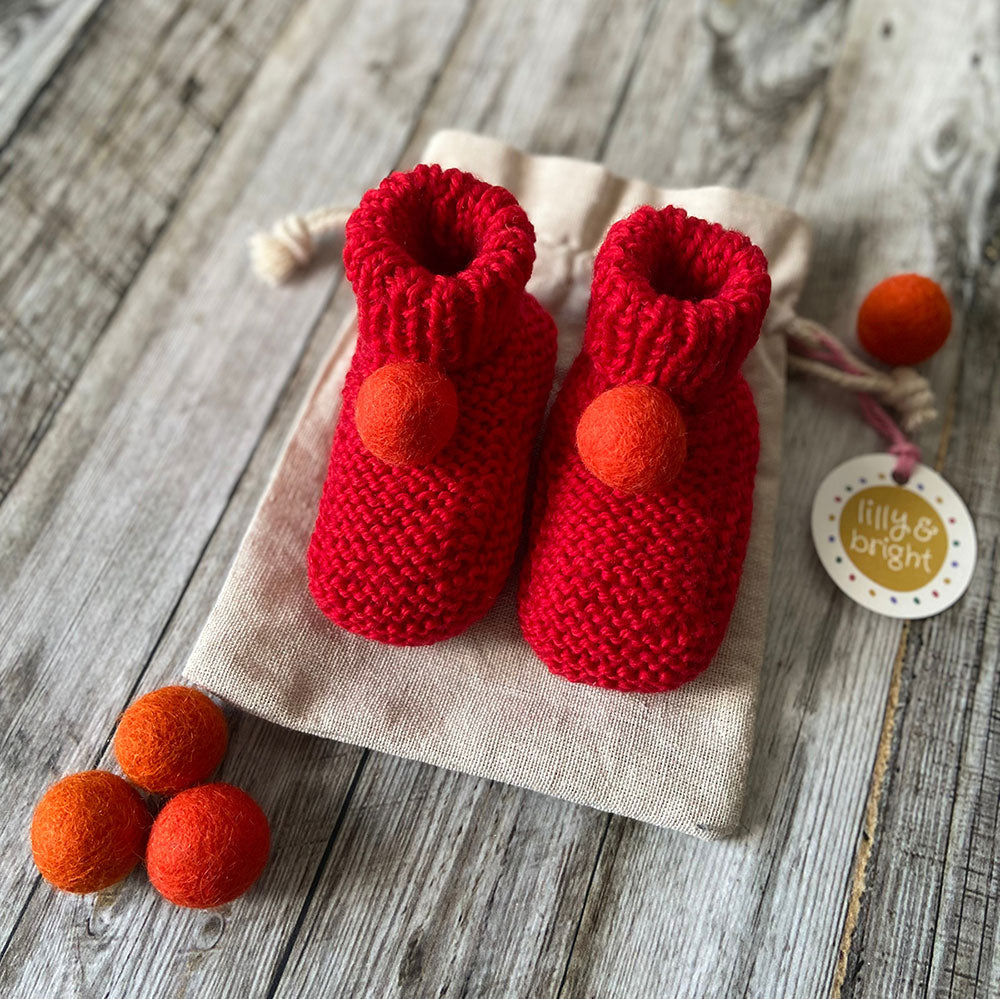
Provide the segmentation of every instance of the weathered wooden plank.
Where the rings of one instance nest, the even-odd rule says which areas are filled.
[[[93,762],[155,648],[337,278],[334,270],[279,294],[258,284],[247,267],[245,240],[257,221],[288,201],[288,176],[299,165],[297,196],[312,204],[331,194],[326,176],[312,164],[336,161],[346,175],[378,176],[391,166],[461,22],[462,7],[406,3],[334,4],[319,1],[303,6],[235,112],[219,148],[123,303],[41,446],[0,510],[3,543],[2,672],[8,679],[0,701],[0,798],[9,820],[0,836],[0,883],[6,901],[0,931],[10,933],[35,880],[22,836],[34,798],[48,779]],[[135,879],[123,888],[118,902],[69,900],[45,890],[32,895],[0,968],[5,990],[29,993],[39,979],[57,982],[62,990],[122,992],[137,986],[129,956],[144,948],[143,994],[169,993],[198,973],[249,988],[266,964],[281,955],[282,935],[263,933],[254,919],[236,922],[241,937],[224,966],[188,960],[188,952],[227,923],[173,910]],[[283,846],[257,902],[259,919],[289,931],[327,839],[307,835],[318,819],[329,829],[354,768],[358,752],[251,725],[243,749],[237,732],[229,772],[270,803]],[[261,740],[266,739],[277,772],[270,774],[260,766]],[[180,663],[158,660],[159,677],[176,675]],[[300,772],[317,757],[319,773],[302,778]]]
[[[899,675],[898,690],[887,717],[891,737],[882,779],[873,786],[870,802],[876,834],[857,874],[858,919],[851,923],[837,983],[841,996],[859,996],[875,992],[883,981],[897,982],[901,994],[941,996],[996,996],[1000,990],[1000,949],[997,938],[1000,868],[996,849],[1000,833],[1000,647],[997,608],[998,503],[1000,476],[996,458],[1000,444],[997,325],[1000,314],[1000,145],[992,82],[1000,72],[998,11],[987,5],[970,5],[953,30],[964,47],[965,58],[952,60],[955,85],[964,89],[961,101],[940,103],[915,162],[923,184],[940,254],[952,262],[964,319],[964,344],[942,472],[967,501],[977,527],[979,563],[967,596],[946,614],[911,625]],[[929,57],[928,44],[905,33],[898,43]]]
[[[826,472],[842,459],[880,446],[848,400],[795,381],[790,388],[783,483],[767,652],[744,840],[728,844],[699,844],[613,820],[574,951],[564,995],[824,995],[832,979],[851,869],[900,626],[850,606],[825,579],[810,548],[807,524],[813,492]],[[710,7],[705,25],[666,28],[689,39],[706,30],[712,49],[693,56],[703,75],[681,65],[659,70],[645,104],[628,102],[607,154],[612,161],[637,156],[661,182],[733,182],[791,202],[816,223],[817,248],[802,308],[850,338],[853,312],[867,287],[885,274],[912,267],[941,275],[962,305],[961,283],[935,241],[936,216],[928,211],[925,179],[911,164],[935,133],[937,102],[960,95],[967,82],[946,68],[969,60],[965,42],[920,4],[893,4],[891,8],[908,33],[934,40],[935,55],[890,43],[883,31],[885,9],[851,7],[839,42],[842,14],[829,7],[800,11],[722,22],[722,5]],[[675,137],[677,177],[671,160],[655,163],[647,146],[633,154],[636,124],[645,118],[649,126]],[[946,395],[960,345],[957,337],[930,373]],[[957,191],[938,192],[950,211],[977,214],[982,206]],[[658,98],[669,77],[688,99],[665,105]],[[639,70],[635,100],[648,81]]]
[[[25,332],[9,321],[0,337],[0,369],[3,373],[3,381],[0,387],[0,412],[3,416],[2,431],[0,435],[0,496],[4,493],[10,484],[4,475],[4,469],[15,467],[26,453],[30,452],[36,444],[36,436],[44,432],[51,418],[50,401],[65,390],[57,376],[47,368],[44,359]]]
[[[0,13],[0,147],[5,142],[34,97],[50,77],[101,4],[102,0],[43,0],[37,2],[23,0],[5,4]]]
[[[462,128],[500,138],[533,152],[593,158],[620,109],[620,101],[640,56],[646,27],[661,3],[631,1],[611,9],[606,5],[587,1],[573,5],[553,3],[523,4],[488,4],[476,12],[461,46],[457,49],[406,151],[406,163],[414,163],[432,135],[441,128]],[[510,40],[504,47],[497,43],[501,38]]]
[[[583,900],[605,817],[593,810],[405,760],[373,754],[350,801],[304,923],[275,995],[285,996],[419,996],[457,993],[472,996],[553,995],[562,975],[566,949]]]
[[[630,175],[638,171],[650,181],[680,187],[718,182],[751,190],[787,204],[814,145],[814,134],[826,109],[826,85],[830,68],[840,57],[846,2],[805,6],[794,2],[729,4],[721,0],[710,0],[698,12],[674,3],[663,7],[645,41],[650,56],[641,60],[629,94],[606,141],[603,158],[609,167]]]
[[[238,3],[112,2],[91,22],[58,75],[35,102],[0,157],[0,310],[39,355],[39,378],[35,392],[14,410],[0,408],[0,424],[17,423],[20,444],[0,454],[0,498],[18,474],[114,312],[121,296],[154,243],[253,71],[297,0],[248,0]]]

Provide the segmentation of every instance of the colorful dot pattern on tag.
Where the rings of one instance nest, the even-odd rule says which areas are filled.
[[[905,486],[892,481],[893,457],[884,453],[861,456],[844,463],[827,476],[815,497],[812,519],[813,538],[822,563],[837,585],[852,599],[871,610],[896,618],[923,618],[937,613],[956,603],[970,582],[975,562],[976,542],[972,520],[962,500],[937,472],[919,464]]]

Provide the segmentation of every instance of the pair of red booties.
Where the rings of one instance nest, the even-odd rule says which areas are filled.
[[[549,414],[531,506],[528,547],[520,581],[519,612],[523,635],[551,671],[568,679],[618,690],[656,692],[678,687],[708,666],[724,635],[737,593],[750,527],[758,437],[756,406],[739,368],[758,337],[771,292],[766,259],[746,236],[689,216],[682,209],[646,207],[613,225],[597,255],[583,346]],[[346,225],[345,266],[358,302],[358,344],[349,373],[308,560],[310,590],[322,613],[350,632],[395,645],[425,645],[456,635],[489,611],[509,575],[520,539],[533,453],[554,376],[556,329],[552,318],[525,289],[534,261],[534,228],[511,193],[458,170],[421,165],[409,173],[395,173],[366,194]]]

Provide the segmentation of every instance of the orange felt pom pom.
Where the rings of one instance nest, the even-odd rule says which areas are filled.
[[[221,762],[227,748],[228,728],[222,711],[209,697],[197,690],[184,686],[167,686],[144,695],[131,705],[122,717],[114,738],[114,749],[120,765],[127,777],[142,788],[157,794],[171,794],[202,782],[212,774]]]
[[[212,783],[183,791],[168,801],[157,817],[150,834],[146,855],[147,872],[151,882],[164,898],[178,906],[194,908],[209,908],[225,904],[244,894],[258,878],[266,864],[270,847],[270,832],[267,818],[257,804],[246,792],[225,783]]]
[[[915,365],[931,357],[944,343],[950,331],[952,318],[950,305],[940,286],[929,278],[908,272],[888,278],[872,288],[860,307],[858,315],[858,338],[861,345],[870,355],[889,365]]]
[[[629,493],[647,493],[661,490],[677,476],[686,458],[686,432],[681,414],[669,395],[656,387],[644,384],[631,384],[614,387],[600,394],[589,404],[579,420],[576,437],[578,451],[585,466],[604,484]]]
[[[49,788],[36,807],[31,826],[31,843],[34,860],[42,876],[51,884],[65,891],[82,894],[99,891],[125,878],[141,860],[151,824],[150,813],[138,792],[120,777],[101,771],[86,771],[68,776]]]
[[[427,464],[442,450],[454,434],[458,416],[458,402],[455,387],[449,378],[435,366],[419,362],[400,362],[387,364],[377,369],[364,380],[358,393],[355,411],[355,421],[361,440],[369,451],[386,464],[411,466]]]

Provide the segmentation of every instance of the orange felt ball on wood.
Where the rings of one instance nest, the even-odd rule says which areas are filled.
[[[31,843],[34,860],[42,876],[51,884],[65,891],[82,894],[99,891],[125,878],[141,860],[151,824],[150,813],[138,792],[120,777],[101,771],[88,771],[67,776],[48,789],[36,807],[31,826]]]
[[[120,765],[127,777],[142,788],[157,794],[171,794],[202,782],[212,774],[221,762],[227,748],[228,728],[222,711],[208,696],[190,687],[175,685],[153,691],[138,699],[123,714],[114,738],[114,749]]]
[[[872,288],[858,311],[858,338],[861,345],[870,355],[889,365],[915,365],[929,358],[941,347],[949,335],[952,318],[950,305],[940,286],[929,278],[908,272],[888,278]]]
[[[458,416],[458,400],[454,384],[441,370],[432,365],[420,362],[401,362],[387,364],[377,369],[364,380],[358,393],[355,411],[355,421],[361,440],[369,451],[386,464],[397,466],[423,465],[431,461],[445,446],[454,434]]]
[[[686,432],[682,416],[670,396],[656,387],[644,384],[631,384],[614,387],[600,394],[586,408],[579,421],[576,436],[577,448],[584,465],[604,484],[629,493],[646,493],[660,491],[678,475],[686,457]]]
[[[267,818],[254,800],[242,790],[225,783],[213,783],[184,790],[168,801],[154,822],[146,852],[148,878],[164,898],[178,906],[194,908],[209,908],[225,904],[244,894],[258,878],[267,862],[270,846],[270,832]]]

